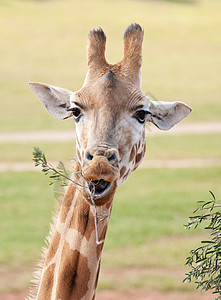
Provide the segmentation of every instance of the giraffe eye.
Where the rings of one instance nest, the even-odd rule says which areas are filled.
[[[77,107],[74,107],[69,109],[70,110],[73,112],[73,116],[74,116],[76,122],[78,122],[80,119],[82,115],[82,114],[81,110]]]
[[[144,110],[141,109],[141,110],[136,111],[136,112],[133,117],[140,123],[142,124],[145,123],[147,114],[149,113],[148,111]]]

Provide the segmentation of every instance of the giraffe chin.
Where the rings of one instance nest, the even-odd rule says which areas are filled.
[[[109,202],[113,199],[114,193],[116,189],[117,185],[115,181],[111,182],[106,181],[102,179],[94,181],[87,181],[87,186],[89,187],[85,189],[85,191],[87,195],[86,199],[92,204],[91,198],[93,197],[93,199],[95,203],[95,205],[99,206],[105,204]]]

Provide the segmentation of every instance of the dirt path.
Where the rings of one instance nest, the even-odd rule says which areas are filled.
[[[48,130],[36,131],[14,132],[6,132],[0,133],[0,143],[19,142],[19,143],[26,142],[32,142],[45,141],[50,142],[67,141],[71,141],[75,139],[75,134],[74,129],[68,130]],[[221,121],[214,121],[212,122],[198,122],[190,123],[178,124],[168,131],[162,131],[158,129],[152,125],[146,125],[146,136],[166,135],[164,134],[170,135],[193,134],[217,133],[221,133]]]
[[[135,290],[137,289],[134,290],[129,292],[113,291],[106,290],[102,291],[98,291],[96,298],[96,300],[211,300],[215,298],[211,295],[211,293],[192,292],[167,292],[149,291]],[[3,300],[22,300],[26,297],[28,296],[28,291],[24,291],[20,292],[12,292],[8,293],[0,294],[0,299]]]
[[[185,272],[184,269],[177,269],[169,268],[171,269],[157,268],[124,268],[102,269],[100,276],[104,281],[111,282],[116,281],[116,277],[119,281],[126,282],[131,282],[127,279],[138,279],[140,275],[144,276],[149,274],[149,276],[153,275],[163,276],[171,276],[180,280],[180,290],[162,291],[145,288],[134,288],[136,287],[122,285],[122,290],[119,289],[115,290],[102,290],[97,292],[96,300],[200,300],[211,300],[215,298],[211,296],[211,292],[203,293],[199,291],[182,290],[186,286],[181,283]],[[7,292],[0,292],[0,300],[22,300],[27,297],[29,292],[26,287],[29,286],[30,280],[30,274],[32,274],[34,267],[31,265],[17,269],[11,269],[6,266],[0,266],[0,291],[7,290]]]
[[[21,143],[38,141],[57,142],[73,141],[75,138],[75,134],[74,130],[46,130],[42,131],[19,132],[5,133],[0,133],[0,143]],[[198,134],[211,133],[221,133],[221,121],[214,121],[212,122],[200,122],[179,124],[175,126],[175,127],[168,131],[161,131],[154,126],[150,125],[147,125],[146,136],[166,135]],[[221,165],[221,159],[216,159],[210,158],[208,159],[189,159],[159,160],[155,159],[151,160],[146,160],[141,164],[141,168],[181,168],[214,166]],[[16,171],[37,171],[41,169],[35,168],[32,162],[5,162],[0,164],[0,172],[9,171],[7,170]],[[58,162],[54,162],[53,165],[56,166]]]
[[[165,168],[169,169],[180,168],[198,168],[214,166],[221,166],[221,158],[214,158],[216,159],[209,158],[201,159],[197,159],[192,159],[161,159],[159,160],[155,159],[149,160],[145,160],[141,163],[140,168],[149,168],[147,169],[156,168]],[[35,167],[33,162],[3,162],[5,163],[0,163],[0,172],[11,171],[21,172],[26,171],[41,171],[41,167],[37,168]],[[52,165],[56,167],[58,164],[58,162],[51,162]],[[68,162],[64,162],[67,167],[70,163]]]

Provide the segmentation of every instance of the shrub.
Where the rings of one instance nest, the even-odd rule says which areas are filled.
[[[201,246],[195,249],[190,251],[190,256],[186,258],[186,265],[190,266],[191,270],[186,275],[184,282],[191,282],[193,279],[197,285],[197,289],[200,288],[205,291],[209,290],[213,290],[213,293],[218,295],[216,299],[221,299],[221,213],[220,209],[221,207],[221,203],[217,202],[214,194],[210,191],[212,198],[209,202],[199,201],[200,205],[193,213],[194,215],[190,217],[187,225],[184,225],[189,229],[192,227],[197,228],[201,223],[206,222],[206,227],[203,228],[210,233],[208,240],[201,241]]]

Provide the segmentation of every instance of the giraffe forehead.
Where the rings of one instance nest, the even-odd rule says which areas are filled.
[[[86,108],[95,108],[93,109],[106,108],[111,109],[111,111],[128,110],[133,110],[139,105],[145,105],[146,101],[145,95],[137,88],[121,79],[112,72],[109,76],[109,72],[103,76],[95,81],[93,85],[83,87],[81,90],[75,93],[75,99]]]

